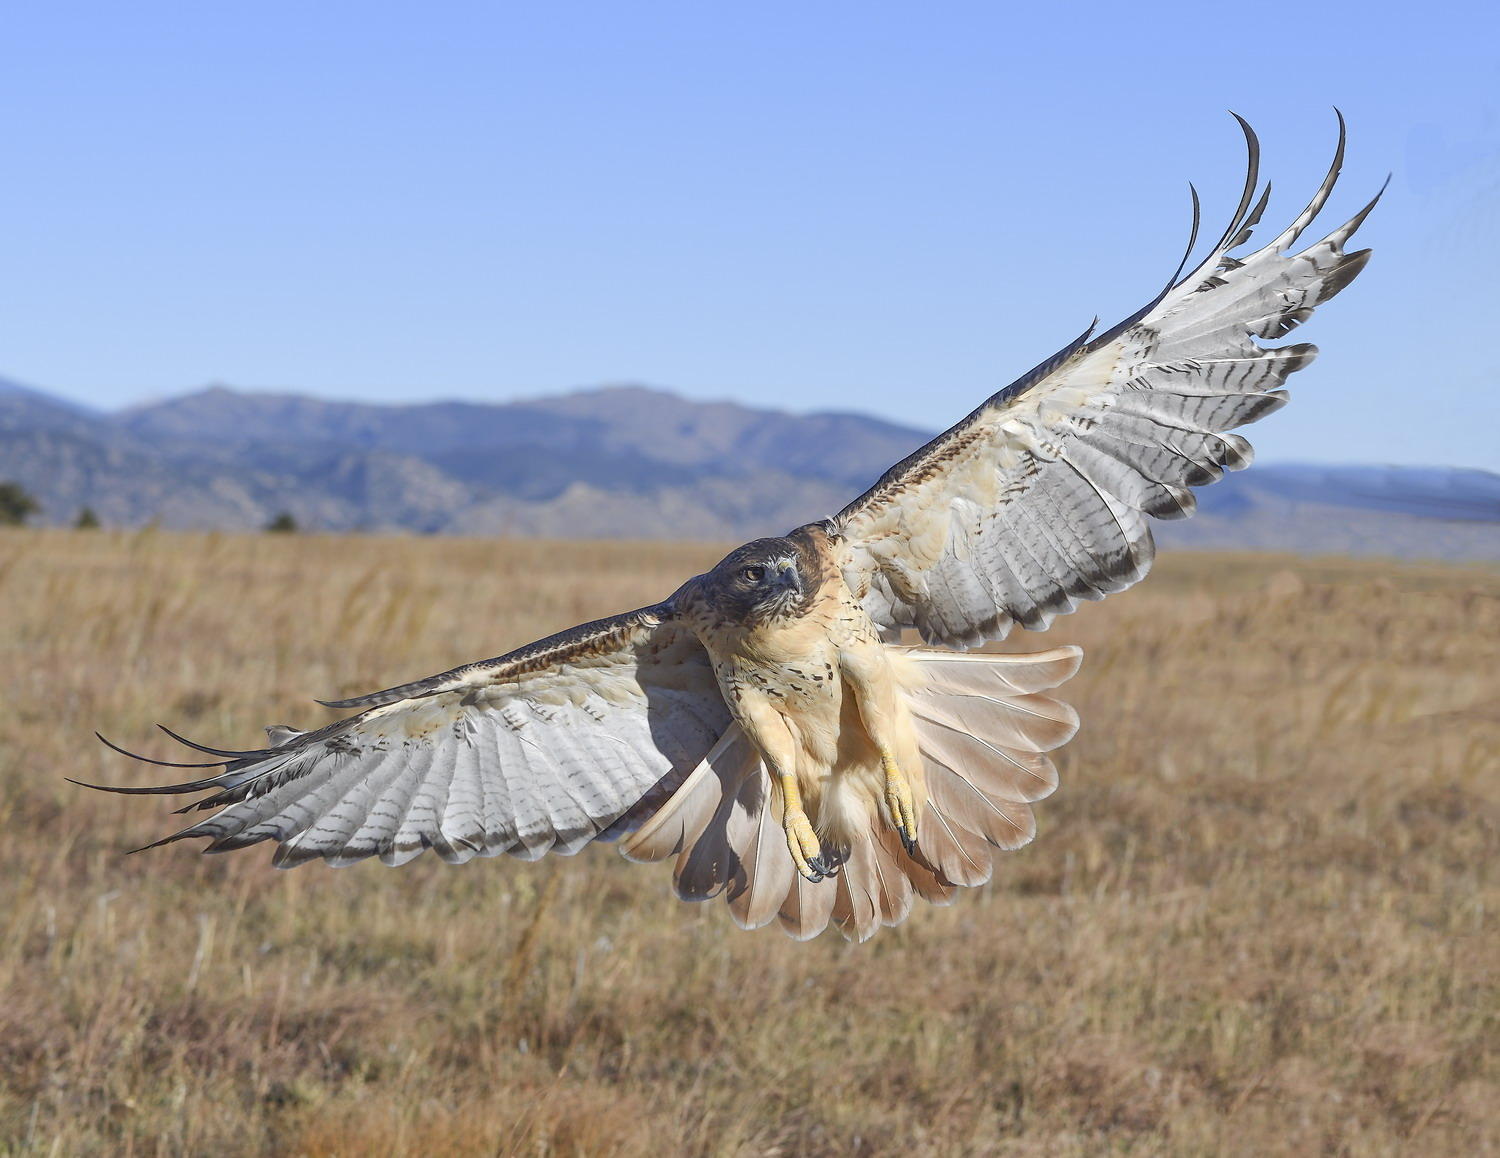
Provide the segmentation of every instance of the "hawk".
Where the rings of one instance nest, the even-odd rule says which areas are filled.
[[[566,630],[496,658],[326,706],[354,713],[313,731],[269,726],[267,746],[238,752],[178,740],[215,760],[170,766],[219,769],[181,784],[108,789],[128,793],[210,793],[183,808],[212,814],[156,843],[203,836],[211,853],[275,840],[278,867],[318,859],[341,866],[373,856],[397,866],[430,849],[453,864],[503,853],[529,860],[610,840],[631,860],[674,860],[675,891],[686,901],[722,896],[740,927],[778,923],[796,939],[812,938],[830,924],[859,941],[906,918],[916,896],[939,904],[991,878],[995,851],[1019,848],[1035,835],[1032,807],[1058,785],[1050,753],[1076,732],[1076,712],[1050,694],[1079,668],[1077,647],[1008,655],[969,651],[1020,627],[1042,631],[1058,616],[1142,579],[1154,555],[1149,520],[1192,514],[1195,488],[1250,465],[1251,446],[1233,430],[1283,406],[1283,381],[1314,358],[1311,344],[1273,345],[1355,278],[1370,252],[1343,250],[1376,201],[1316,243],[1293,250],[1330,195],[1344,158],[1343,117],[1334,161],[1307,207],[1263,248],[1243,252],[1270,194],[1259,190],[1257,139],[1243,119],[1249,171],[1233,218],[1203,262],[1184,275],[1186,255],[1164,291],[1124,321],[1096,335],[1093,327],[895,466],[834,517],[743,545],[659,603]],[[901,646],[903,628],[919,633],[923,646]]]

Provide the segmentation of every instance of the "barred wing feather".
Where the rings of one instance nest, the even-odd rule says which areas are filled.
[[[588,624],[501,657],[332,706],[361,708],[357,714],[313,732],[270,727],[271,747],[239,753],[196,747],[222,757],[219,774],[166,787],[110,789],[126,793],[211,792],[182,810],[216,810],[208,817],[160,841],[207,837],[206,851],[224,851],[268,840],[280,842],[274,863],[286,868],[318,857],[338,866],[376,855],[388,864],[401,864],[430,847],[450,863],[505,853],[532,860],[551,850],[569,855],[596,838],[613,839],[632,831],[675,791],[731,723],[705,650],[658,606]]]
[[[839,545],[845,578],[875,622],[887,628],[916,627],[928,642],[966,648],[1004,637],[1014,624],[1044,630],[1055,617],[1143,578],[1155,553],[1147,517],[1180,518],[1195,510],[1192,489],[1250,465],[1251,446],[1232,431],[1284,405],[1283,382],[1317,353],[1308,343],[1266,348],[1254,340],[1281,338],[1349,283],[1365,264],[1369,250],[1346,253],[1343,247],[1375,203],[1300,253],[1291,249],[1322,208],[1343,164],[1343,118],[1333,165],[1306,209],[1265,248],[1237,257],[1266,205],[1266,192],[1257,197],[1259,143],[1242,120],[1250,156],[1241,206],[1206,260],[1135,315],[1097,337],[1083,336],[902,462],[826,525]]]

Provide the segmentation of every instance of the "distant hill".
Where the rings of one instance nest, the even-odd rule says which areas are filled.
[[[68,524],[86,504],[108,525],[254,529],[286,509],[307,529],[604,537],[737,538],[779,531],[834,512],[931,434],[854,413],[791,414],[725,402],[702,403],[641,386],[612,387],[508,403],[438,402],[410,405],[375,405],[216,387],[112,414],[93,411],[0,378],[0,477],[18,480],[40,498],[45,522]],[[1230,547],[1500,560],[1500,475],[1463,469],[1263,464],[1200,492],[1200,515],[1192,520],[1158,525],[1161,542],[1176,546]]]
[[[1258,464],[1197,492],[1199,511],[1194,518],[1157,525],[1157,539],[1166,546],[1224,549],[1240,548],[1317,553],[1464,560],[1500,560],[1500,474],[1463,468],[1290,464]]]

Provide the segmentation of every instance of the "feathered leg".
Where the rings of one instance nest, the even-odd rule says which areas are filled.
[[[825,857],[818,837],[804,806],[801,787],[796,776],[797,744],[785,719],[769,702],[754,696],[743,696],[737,705],[742,726],[756,744],[782,796],[783,809],[782,818],[788,849],[800,875],[815,884],[833,874],[837,867]]]
[[[919,798],[924,786],[913,781],[913,773],[920,775],[921,766],[911,750],[911,725],[883,645],[876,640],[865,645],[847,648],[841,652],[840,661],[845,684],[852,692],[865,731],[878,752],[884,779],[883,795],[888,820],[909,854],[915,850],[918,837]]]

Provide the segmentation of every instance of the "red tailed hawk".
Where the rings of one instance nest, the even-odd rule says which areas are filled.
[[[1049,753],[1075,733],[1075,712],[1049,694],[1079,667],[1076,647],[1015,656],[960,651],[1030,629],[1143,578],[1153,557],[1149,517],[1180,518],[1194,511],[1193,488],[1250,465],[1251,446],[1233,430],[1284,405],[1283,381],[1315,356],[1310,344],[1273,345],[1352,280],[1369,256],[1342,248],[1375,203],[1306,249],[1292,249],[1329,197],[1344,155],[1342,118],[1337,155],[1308,207],[1262,249],[1243,251],[1270,191],[1258,193],[1257,140],[1245,124],[1250,169],[1236,213],[1206,259],[1117,326],[1081,336],[901,462],[833,518],[743,546],[658,604],[576,627],[502,656],[329,706],[354,713],[311,732],[271,726],[267,747],[237,752],[192,744],[218,771],[187,783],[110,791],[210,794],[188,806],[212,813],[161,842],[204,836],[214,852],[275,840],[280,867],[320,858],[337,866],[374,856],[396,866],[430,848],[450,863],[504,853],[526,859],[614,840],[631,860],[673,859],[677,892],[687,900],[724,896],[736,922],[749,929],[777,921],[794,937],[811,938],[831,923],[858,940],[907,916],[916,895],[940,904],[991,877],[995,851],[1024,846],[1035,832],[1031,806],[1057,787]],[[897,646],[902,628],[915,628],[928,647]]]

